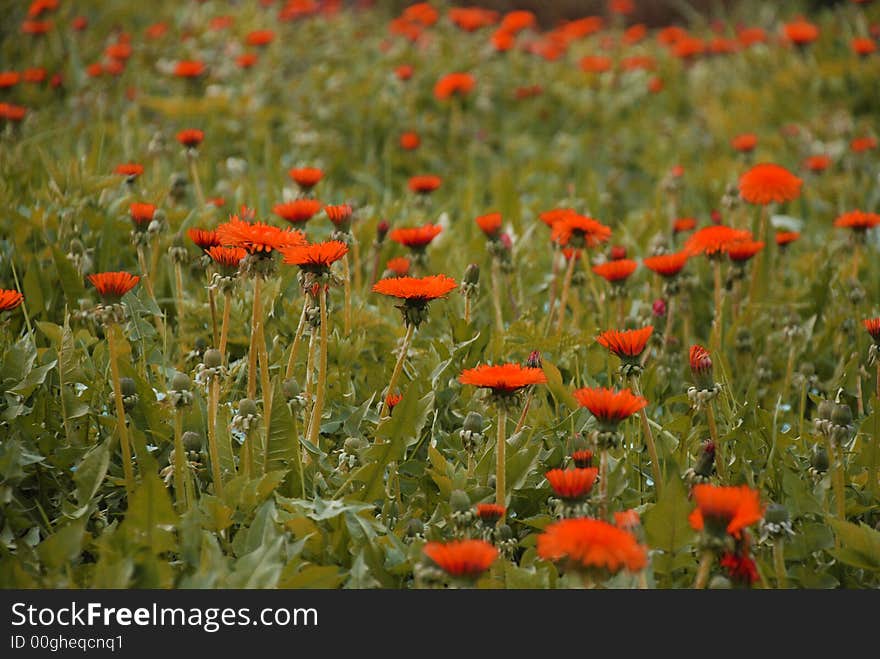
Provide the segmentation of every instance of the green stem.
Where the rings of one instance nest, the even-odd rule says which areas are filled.
[[[560,297],[558,311],[556,331],[557,335],[561,334],[564,322],[568,299],[574,267],[577,259],[573,255],[567,265],[564,277],[563,285]]]
[[[387,409],[387,397],[393,393],[396,384],[402,371],[403,365],[411,343],[415,328],[414,324],[407,324],[407,329],[401,349],[384,396],[379,417],[381,419],[385,416]]]
[[[715,555],[710,550],[704,550],[702,554],[697,574],[693,588],[696,589],[704,589],[708,582],[711,566]]]
[[[640,420],[645,441],[647,445],[651,462],[652,475],[654,480],[654,487],[657,497],[660,498],[663,479],[661,472],[659,458],[653,434],[649,424],[645,408],[640,409]],[[638,377],[634,375],[631,377],[633,393],[637,396],[641,396],[640,385]]]
[[[312,445],[317,446],[324,403],[327,373],[328,347],[328,323],[326,297],[327,289],[322,285],[320,289],[319,301],[320,309],[320,351],[318,375],[315,403],[312,410],[312,415],[309,430],[309,440]]]
[[[304,303],[294,338],[285,373],[285,379],[292,378],[295,366],[295,361],[304,330],[309,306],[309,297],[307,293],[304,297]]]
[[[723,482],[727,482],[726,464],[719,438],[715,416],[714,408],[711,401],[706,404],[706,412],[710,435],[715,447],[715,464],[719,479]]]
[[[209,407],[208,437],[209,456],[211,463],[212,477],[214,485],[214,491],[215,495],[222,498],[223,494],[223,484],[220,466],[218,445],[217,438],[217,414],[219,402],[219,380],[215,375],[210,382],[208,407]]]
[[[108,337],[109,357],[117,420],[117,428],[122,454],[122,463],[126,489],[128,500],[130,501],[135,489],[134,471],[129,440],[118,365],[119,356],[117,342],[120,329],[118,324],[113,323],[108,326]]]
[[[345,336],[349,336],[351,329],[352,315],[351,306],[351,272],[347,253],[342,257],[343,275],[344,299],[344,332]]]
[[[491,266],[492,292],[496,330],[501,334],[504,330],[504,325],[500,289],[500,270],[497,259],[493,258]]]
[[[178,409],[174,413],[174,486],[176,503],[179,512],[185,512],[189,505],[186,488],[186,460],[185,451],[182,438],[183,430],[183,420],[182,411]]]
[[[259,333],[259,319],[261,315],[261,277],[257,276],[254,279],[254,289],[252,309],[250,343],[248,353],[247,390],[247,397],[252,400],[256,399],[257,385],[257,358],[259,351],[257,344]]]
[[[781,536],[774,540],[773,547],[773,559],[777,582],[777,589],[787,589],[787,581],[784,557],[784,540]]]
[[[497,429],[496,460],[496,504],[506,508],[506,439],[505,435],[506,417],[506,411],[503,406],[499,406]],[[501,522],[503,522],[504,516],[502,516]]]

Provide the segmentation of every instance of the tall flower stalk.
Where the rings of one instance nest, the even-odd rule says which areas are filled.
[[[723,481],[727,481],[726,466],[726,461],[719,438],[713,403],[721,391],[721,386],[714,381],[713,374],[713,364],[709,351],[698,345],[693,345],[689,353],[689,362],[691,371],[694,378],[695,386],[689,388],[687,393],[692,404],[697,411],[705,409],[709,431],[715,450],[715,462],[719,478]]]

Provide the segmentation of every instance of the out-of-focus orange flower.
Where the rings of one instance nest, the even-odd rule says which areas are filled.
[[[314,187],[323,178],[324,174],[320,168],[312,167],[303,167],[301,168],[293,168],[288,171],[288,176],[302,189],[308,190]]]
[[[681,40],[688,37],[689,33],[684,29],[679,26],[672,25],[661,29],[657,34],[657,39],[659,43],[667,46],[672,45]]]
[[[195,60],[183,60],[177,62],[174,68],[174,75],[178,77],[193,79],[202,76],[206,70],[205,64],[203,62]]]
[[[435,564],[448,574],[454,577],[475,580],[489,568],[498,556],[498,550],[491,544],[482,540],[469,539],[451,541],[446,543],[430,542],[425,545],[423,551]]]
[[[761,44],[767,42],[767,34],[761,27],[747,27],[738,31],[737,35],[737,39],[743,47],[749,47],[756,44]]]
[[[408,188],[412,191],[419,194],[428,194],[433,192],[441,186],[442,180],[439,176],[433,175],[418,175],[410,178],[408,182]]]
[[[25,20],[21,25],[21,32],[25,34],[30,34],[36,36],[42,35],[47,33],[52,29],[53,25],[52,21],[45,21]]]
[[[248,69],[255,65],[258,60],[258,55],[255,53],[243,53],[236,58],[236,64],[239,68],[244,69]]]
[[[647,564],[647,551],[631,534],[604,521],[588,518],[574,518],[561,520],[547,526],[542,534],[538,536],[537,549],[540,558],[562,564],[563,568],[585,571],[598,571],[613,574],[625,569],[631,572],[642,570]]]
[[[308,198],[302,198],[287,202],[274,205],[272,212],[292,224],[300,224],[308,221],[321,210],[321,202],[317,200]]]
[[[803,164],[806,169],[812,172],[821,172],[826,170],[831,164],[831,157],[821,154],[807,157]]]
[[[283,247],[279,250],[283,256],[283,263],[296,265],[304,270],[315,272],[326,272],[332,264],[342,258],[348,251],[347,245],[340,241],[333,240],[324,242]]]
[[[594,219],[572,212],[564,212],[558,214],[552,224],[551,239],[562,247],[569,246],[576,248],[587,247],[593,247],[608,240],[611,235],[611,228]]]
[[[498,12],[477,7],[453,7],[449,9],[448,16],[451,22],[461,29],[470,33],[485,27],[491,26],[498,22],[499,17]]]
[[[141,227],[145,228],[153,219],[155,214],[156,208],[153,204],[145,203],[139,203],[135,202],[130,204],[129,214],[132,221],[136,227]]]
[[[607,6],[609,13],[621,15],[628,15],[635,12],[635,2],[632,0],[608,0]]]
[[[689,36],[676,42],[672,47],[671,51],[674,56],[681,59],[686,60],[692,59],[704,53],[706,49],[705,43],[699,38]]]
[[[589,495],[598,476],[598,468],[588,468],[562,469],[554,469],[545,473],[545,477],[556,495],[567,501],[581,501]]]
[[[118,272],[107,272],[92,274],[88,276],[89,281],[93,284],[99,295],[107,302],[115,302],[119,300],[137,284],[141,277],[122,271]]]
[[[283,247],[305,244],[305,237],[302,232],[293,230],[283,230],[277,227],[260,222],[253,223],[242,220],[237,216],[232,216],[229,221],[218,226],[216,231],[222,245],[228,247],[238,247],[244,249],[251,254],[268,254]]]
[[[626,362],[638,361],[648,342],[653,333],[654,327],[649,325],[643,328],[622,331],[616,330],[607,330],[596,337],[598,343]]]
[[[637,269],[638,265],[637,261],[627,259],[608,261],[598,265],[593,266],[592,271],[610,283],[619,283],[625,281]]]
[[[784,247],[795,241],[799,239],[801,235],[799,232],[792,232],[777,232],[775,235],[775,241],[778,246]]]
[[[108,45],[105,49],[104,53],[106,57],[118,60],[125,60],[129,59],[132,53],[132,48],[130,44],[125,42],[118,42]]]
[[[178,132],[176,136],[177,141],[182,145],[188,148],[196,148],[201,144],[204,138],[204,131],[197,129],[185,129]]]
[[[783,34],[787,40],[799,46],[805,46],[817,40],[819,36],[819,28],[815,25],[802,18],[799,18],[794,21],[783,25]]]
[[[695,229],[698,221],[694,218],[686,217],[676,219],[673,223],[673,229],[674,233],[683,233],[691,231]]]
[[[749,260],[763,249],[765,243],[761,241],[744,240],[732,243],[727,249],[727,254],[731,261],[738,262],[745,262]]]
[[[459,375],[459,383],[490,389],[497,395],[510,395],[528,386],[547,383],[547,379],[543,369],[523,366],[518,363],[506,363],[508,364],[492,365],[484,364],[471,369],[466,369]]]
[[[664,277],[672,277],[678,274],[682,270],[690,256],[687,250],[675,253],[665,254],[644,258],[642,263],[650,270]]]
[[[424,248],[434,240],[434,238],[442,232],[442,226],[429,223],[423,226],[415,227],[398,228],[393,230],[389,233],[389,238],[393,241],[410,248]]]
[[[71,21],[71,28],[75,31],[79,32],[85,30],[88,25],[88,21],[87,17],[81,15],[74,17]]]
[[[476,84],[476,80],[471,74],[467,73],[456,72],[448,74],[440,78],[435,85],[433,92],[435,97],[439,100],[446,100],[454,96],[459,96],[463,97],[471,93]]]
[[[877,44],[873,39],[865,37],[852,38],[851,45],[851,49],[858,55],[864,57],[872,54],[877,51]]]
[[[642,41],[647,34],[647,27],[643,24],[634,24],[624,31],[622,39],[624,44],[629,45],[633,45]]]
[[[853,153],[860,153],[875,149],[878,143],[876,138],[869,136],[854,138],[850,143],[850,148]]]
[[[714,55],[718,55],[731,54],[736,52],[740,49],[740,45],[738,41],[720,36],[715,36],[708,44],[707,50]]]
[[[123,175],[130,178],[135,178],[144,173],[144,167],[137,163],[124,163],[116,166],[114,170],[115,174]]]
[[[731,145],[735,150],[743,153],[747,153],[753,151],[757,145],[758,139],[756,135],[752,133],[744,133],[736,136],[731,140]]]
[[[409,131],[401,134],[399,140],[400,147],[405,150],[415,150],[420,146],[421,140],[419,134],[415,132]]]
[[[552,228],[556,222],[568,215],[577,213],[574,209],[568,208],[555,208],[539,213],[539,218],[541,222]]]
[[[23,120],[27,113],[27,107],[6,103],[0,103],[0,119],[12,122],[18,122]]]
[[[245,38],[245,43],[249,46],[257,47],[269,45],[275,38],[275,32],[271,30],[266,29],[264,30],[256,30],[248,33]]]
[[[614,525],[619,528],[633,534],[641,525],[639,513],[633,509],[622,511],[615,511],[614,516]]]
[[[22,75],[22,79],[26,82],[31,83],[41,83],[46,79],[47,73],[45,69],[41,67],[37,67],[31,68],[25,70]]]
[[[579,64],[580,68],[587,73],[603,73],[611,70],[612,66],[612,61],[610,57],[598,55],[591,56],[586,56],[580,59]]]
[[[837,217],[834,221],[834,226],[840,228],[848,228],[857,231],[866,231],[876,226],[880,225],[880,214],[867,212],[863,212],[859,210],[855,210],[843,214]]]
[[[656,94],[663,90],[664,86],[664,83],[662,79],[658,77],[652,77],[648,82],[648,88],[650,92]]]
[[[749,203],[760,205],[766,205],[772,203],[780,203],[793,200],[799,197],[803,181],[783,167],[770,163],[763,163],[755,166],[740,177],[739,184],[740,196]]]
[[[515,35],[507,30],[499,29],[492,34],[490,41],[495,50],[499,52],[505,52],[510,50],[514,47],[516,39]]]
[[[410,268],[410,260],[405,257],[395,257],[388,260],[386,264],[386,269],[399,277],[408,275]]]
[[[427,27],[432,26],[439,18],[439,13],[428,1],[411,5],[403,11],[402,16],[405,20],[421,24]]]
[[[0,89],[7,89],[13,87],[19,83],[21,79],[21,74],[15,71],[4,71],[0,73]]]
[[[502,217],[501,213],[495,212],[477,217],[475,221],[483,233],[488,237],[493,239],[498,237],[502,224]]]
[[[529,11],[521,10],[516,10],[505,14],[501,22],[500,29],[505,30],[514,34],[527,29],[534,28],[537,24],[537,20],[535,14]]]
[[[705,484],[699,484],[693,487],[693,497],[698,507],[690,514],[689,521],[694,530],[701,531],[705,529],[714,535],[730,535],[738,539],[745,528],[759,521],[763,516],[763,509],[760,503],[760,493],[746,486],[732,487],[724,487]]]
[[[210,29],[216,31],[221,31],[230,27],[234,24],[235,18],[230,15],[220,15],[212,18],[209,22]]]
[[[572,393],[580,406],[586,408],[607,428],[614,428],[620,422],[647,406],[647,400],[640,396],[636,396],[628,388],[618,391],[607,388],[581,388]]]
[[[0,312],[13,310],[22,304],[23,299],[23,295],[19,292],[15,290],[4,289],[0,289]]]
[[[725,253],[732,244],[752,239],[752,234],[748,231],[735,229],[725,225],[712,225],[701,229],[689,237],[684,247],[684,251],[690,255],[702,254],[712,257]]]
[[[413,66],[405,64],[399,66],[395,68],[395,74],[398,79],[404,81],[411,79],[414,71]]]
[[[656,68],[656,62],[652,57],[645,55],[639,55],[637,56],[632,56],[622,59],[620,63],[620,68],[625,71],[633,71],[637,70],[652,71]]]
[[[58,7],[58,0],[33,0],[28,9],[28,16],[32,18],[36,18],[45,13],[56,10]]]

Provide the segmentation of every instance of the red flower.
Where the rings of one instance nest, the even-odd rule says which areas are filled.
[[[21,305],[23,300],[23,295],[19,292],[15,290],[4,289],[0,289],[0,312],[12,310]]]
[[[413,73],[413,67],[410,65],[401,65],[395,68],[395,74],[398,79],[404,81],[408,80],[412,77]]]
[[[498,237],[502,224],[502,214],[496,212],[477,217],[475,220],[476,223],[486,236],[493,239]]]
[[[308,190],[315,186],[323,177],[324,173],[321,169],[312,167],[305,167],[303,168],[293,168],[288,171],[288,176],[301,188]]]
[[[639,544],[631,534],[603,521],[589,518],[563,519],[548,526],[538,538],[537,548],[538,554],[543,559],[562,563],[571,568],[585,570],[602,570],[614,574],[623,569],[633,572],[643,569],[647,564],[647,550]]]
[[[589,495],[598,476],[598,468],[555,469],[546,472],[545,476],[556,496],[568,501],[581,501]]]
[[[814,155],[805,159],[804,163],[804,167],[810,171],[815,172],[821,172],[828,168],[832,162],[830,157],[826,155]]]
[[[766,205],[774,202],[779,203],[795,199],[800,195],[800,191],[803,181],[781,166],[769,163],[763,163],[757,165],[744,174],[739,181],[740,196],[751,204]]]
[[[494,394],[511,394],[527,386],[546,383],[546,376],[541,368],[524,367],[517,363],[507,363],[509,364],[493,365],[484,364],[474,368],[464,370],[459,377],[459,383],[491,389]]]
[[[612,283],[623,282],[635,271],[638,266],[637,261],[626,259],[610,261],[592,267],[593,272]]]
[[[176,63],[174,70],[174,75],[183,78],[197,78],[204,74],[206,69],[205,64],[200,61],[183,60]]]
[[[296,265],[306,270],[327,271],[334,262],[342,258],[348,251],[347,245],[340,241],[331,240],[326,242],[284,247],[279,250],[283,256],[283,263]]]
[[[299,224],[304,223],[310,219],[321,210],[321,203],[314,199],[301,198],[289,202],[277,204],[273,207],[273,213],[284,219],[292,224]]]
[[[786,39],[799,46],[804,46],[813,42],[819,38],[819,28],[801,18],[783,26],[783,33]]]
[[[25,70],[22,75],[23,81],[31,83],[39,83],[44,81],[47,74],[44,68],[39,67],[37,68],[30,68]]]
[[[428,194],[438,189],[442,185],[442,180],[439,176],[431,175],[420,175],[411,177],[408,182],[408,188],[412,191],[419,194]]]
[[[0,73],[0,89],[7,89],[13,87],[19,83],[21,79],[21,75],[17,72],[13,71],[4,71]]]
[[[155,23],[147,27],[145,31],[145,36],[151,40],[156,40],[161,38],[168,30],[168,24],[160,22],[159,23]]]
[[[241,261],[246,257],[248,253],[246,249],[239,247],[224,247],[219,245],[215,245],[207,248],[207,253],[213,261],[227,271],[237,269]]]
[[[417,132],[405,132],[400,135],[399,142],[401,148],[405,150],[416,150],[420,145],[421,141]]]
[[[25,34],[38,35],[46,34],[52,29],[53,23],[50,21],[38,21],[26,20],[21,25],[21,32]]]
[[[784,247],[795,241],[799,239],[801,234],[798,232],[777,232],[775,235],[775,241],[778,246]]]
[[[236,58],[236,64],[239,68],[244,69],[248,69],[255,65],[259,58],[257,54],[253,53],[243,53]]]
[[[584,469],[591,467],[593,455],[592,451],[584,449],[582,450],[574,451],[571,455],[572,460],[577,468]]]
[[[243,248],[252,254],[259,253],[270,254],[273,250],[277,250],[282,247],[300,245],[305,243],[305,236],[298,231],[280,229],[274,226],[259,222],[252,223],[241,220],[236,216],[232,216],[229,221],[217,227],[216,232],[223,246]]]
[[[490,39],[492,45],[497,52],[505,52],[510,50],[514,47],[516,38],[514,34],[504,29],[499,29],[493,33]]]
[[[134,222],[135,226],[141,228],[148,224],[153,220],[156,209],[154,205],[147,203],[132,203],[130,206],[130,219]]]
[[[766,33],[762,28],[756,27],[750,27],[739,30],[736,38],[742,46],[749,47],[755,44],[764,43],[767,41],[767,37]]]
[[[725,552],[720,561],[720,565],[725,568],[731,581],[746,586],[750,586],[757,581],[759,577],[755,561],[744,551],[741,553]]]
[[[402,394],[388,394],[385,399],[385,403],[389,411],[393,411],[394,408],[401,402],[403,397]]]
[[[123,61],[129,59],[132,53],[132,46],[128,43],[114,43],[107,46],[104,53],[108,58]]]
[[[405,276],[408,274],[410,267],[410,259],[403,257],[396,257],[388,260],[386,264],[386,269],[392,272],[399,277]]]
[[[672,47],[672,54],[676,57],[686,60],[690,59],[702,54],[705,50],[705,44],[701,39],[694,37],[687,37],[675,43]]]
[[[643,264],[652,271],[664,277],[672,277],[678,274],[682,270],[690,256],[686,251],[669,254],[664,254],[643,259]]]
[[[476,515],[486,524],[493,525],[503,517],[506,511],[505,507],[497,504],[489,503],[481,503],[476,505]]]
[[[432,300],[444,297],[457,288],[458,284],[454,279],[442,274],[419,278],[409,277],[388,278],[378,281],[373,287],[372,291],[385,295],[402,299],[418,304],[424,304]]]
[[[25,116],[27,112],[27,107],[4,103],[0,103],[0,117],[9,121],[21,121]]]
[[[338,228],[342,230],[347,230],[349,226],[353,214],[353,210],[351,206],[347,204],[331,205],[324,206],[324,211],[330,221]]]
[[[245,43],[250,46],[265,46],[271,43],[275,38],[275,33],[271,30],[256,30],[247,34],[245,38]]]
[[[557,214],[552,224],[551,239],[562,246],[583,247],[592,247],[608,240],[611,235],[611,229],[592,218],[572,212]]]
[[[524,10],[512,11],[504,15],[499,29],[501,29],[515,34],[526,29],[533,28],[537,25],[537,19],[534,13]]]
[[[454,96],[466,96],[472,91],[476,83],[474,77],[468,73],[450,73],[439,79],[435,85],[434,90],[434,96],[439,100],[446,100]]]
[[[204,251],[208,251],[211,247],[220,246],[220,241],[219,237],[216,232],[217,231],[198,228],[190,228],[187,233],[194,244]]]
[[[863,232],[880,224],[880,214],[874,213],[863,212],[859,210],[848,212],[837,217],[834,222],[834,226],[840,228],[847,228]]]
[[[654,327],[650,325],[644,328],[624,331],[608,330],[599,335],[596,339],[598,343],[622,359],[629,361],[637,360],[644,350],[653,332]]]
[[[852,38],[851,45],[853,52],[862,57],[864,57],[876,52],[877,46],[873,39],[865,37]]]
[[[697,344],[691,346],[689,353],[689,365],[692,372],[696,377],[705,376],[711,376],[713,365],[709,351]]]
[[[877,148],[878,143],[876,138],[868,136],[853,139],[850,143],[850,148],[853,153],[860,153]]]
[[[763,510],[760,504],[760,493],[746,486],[728,487],[700,484],[693,487],[693,497],[698,507],[689,516],[690,525],[697,531],[701,531],[706,527],[714,534],[729,534],[738,539],[743,529],[759,521],[763,515]]]
[[[498,550],[491,544],[484,540],[456,540],[447,543],[431,542],[427,543],[422,551],[445,572],[451,576],[472,579],[476,579],[488,569],[498,556]]]
[[[618,391],[606,388],[583,388],[574,391],[573,395],[581,407],[585,407],[602,423],[608,426],[616,427],[618,423],[647,406],[648,402],[643,397],[634,395],[628,388]]]
[[[695,218],[679,218],[674,221],[673,226],[673,231],[677,234],[691,231],[695,229],[697,222]]]
[[[437,10],[427,2],[423,2],[411,5],[404,10],[402,14],[402,18],[408,21],[429,27],[435,23],[439,18],[439,14]]]
[[[427,224],[419,227],[398,228],[393,230],[389,233],[389,238],[393,241],[410,248],[419,249],[423,249],[432,242],[434,238],[442,232],[441,225]]]
[[[712,225],[701,229],[692,235],[685,244],[684,251],[691,255],[704,254],[710,257],[725,253],[732,244],[752,239],[751,232],[735,229],[725,225]]]
[[[732,147],[736,150],[744,153],[753,151],[757,145],[758,139],[756,135],[751,133],[746,133],[735,136],[731,141]]]
[[[749,260],[764,248],[764,242],[758,241],[752,241],[740,241],[732,243],[727,249],[727,253],[731,261],[738,262],[745,262]]]
[[[116,302],[136,285],[141,277],[122,271],[120,272],[107,272],[88,275],[89,281],[93,284],[99,294],[105,301]]]
[[[594,56],[584,56],[579,62],[580,67],[584,72],[591,73],[603,73],[609,71],[612,66],[612,62],[611,57],[596,55]]]
[[[116,166],[114,170],[115,174],[123,175],[133,179],[143,174],[145,168],[141,165],[136,163],[125,163]]]
[[[453,7],[449,9],[448,16],[451,22],[461,29],[470,32],[495,24],[498,20],[498,13],[494,11],[484,9],[477,7]]]
[[[539,213],[539,218],[543,223],[552,228],[555,224],[555,223],[571,214],[575,214],[575,210],[568,208],[556,208]]]
[[[874,317],[876,318],[864,319],[862,322],[864,326],[874,341],[880,344],[880,317]]]
[[[204,138],[204,132],[198,129],[186,129],[177,133],[177,141],[182,145],[188,148],[194,148],[199,146],[202,142]]]
[[[627,255],[627,251],[625,246],[615,245],[611,247],[609,255],[610,260],[619,260],[626,259]]]

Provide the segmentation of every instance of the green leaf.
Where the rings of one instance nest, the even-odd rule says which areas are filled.
[[[59,283],[64,294],[68,308],[75,309],[79,307],[79,300],[86,297],[85,287],[82,279],[67,257],[57,245],[52,245],[52,253],[54,262],[58,275],[57,283]]]
[[[563,384],[561,373],[557,367],[545,359],[542,363],[542,367],[547,379],[547,386],[554,398],[563,403],[571,410],[576,410],[578,407],[578,403],[570,392],[568,387]]]
[[[685,489],[680,478],[673,476],[667,482],[657,503],[644,514],[644,526],[649,547],[662,550],[668,554],[673,554],[679,551],[693,539],[694,533],[689,524],[688,517],[692,507],[688,501]]]
[[[278,588],[295,589],[332,589],[337,588],[342,584],[345,579],[345,575],[341,573],[338,567],[334,566],[328,566],[308,565],[296,574],[278,584]]]
[[[90,502],[97,492],[107,473],[110,459],[109,440],[95,446],[87,452],[77,467],[73,477],[76,485],[77,499],[80,505],[83,506]]]
[[[133,542],[148,549],[154,554],[173,550],[176,546],[174,527],[177,520],[167,489],[155,473],[147,473],[142,476],[142,481],[132,497],[123,523],[122,529]]]
[[[829,552],[844,563],[851,566],[874,571],[880,570],[880,532],[863,523],[859,525],[829,517],[828,521],[834,529],[841,546],[839,550],[833,550]]]
[[[37,551],[44,565],[49,568],[58,569],[65,565],[72,564],[79,560],[84,538],[84,531],[86,518],[73,521],[54,533],[37,546]]]

